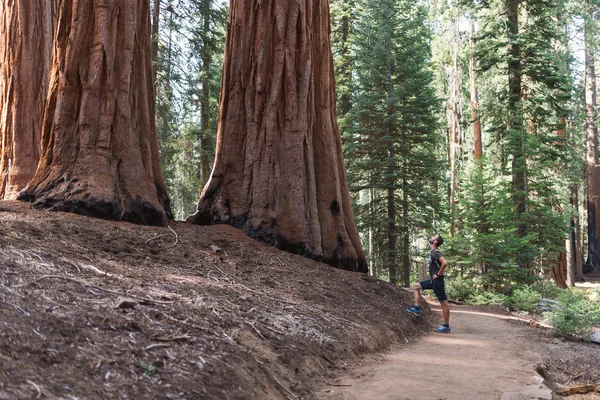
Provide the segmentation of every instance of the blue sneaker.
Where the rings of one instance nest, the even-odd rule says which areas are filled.
[[[441,333],[449,333],[451,331],[450,327],[446,325],[443,325],[435,329],[436,332]]]
[[[419,316],[421,315],[421,311],[420,308],[417,308],[413,306],[413,307],[406,308],[406,312],[407,311],[417,316]]]

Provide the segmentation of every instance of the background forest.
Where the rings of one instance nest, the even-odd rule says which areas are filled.
[[[517,291],[529,299],[548,294],[550,278],[560,287],[573,286],[585,273],[600,269],[598,234],[600,215],[596,215],[600,188],[597,165],[596,94],[594,60],[598,55],[597,1],[593,0],[429,0],[331,0],[331,35],[336,75],[337,111],[355,214],[371,274],[404,286],[424,276],[428,248],[426,238],[439,231],[445,238],[444,254],[450,261],[450,289],[453,298],[483,303],[498,302]],[[223,1],[203,0],[153,1],[154,58],[156,67],[157,123],[160,141],[161,161],[176,218],[181,220],[194,211],[199,192],[208,179],[214,156],[227,6]]]

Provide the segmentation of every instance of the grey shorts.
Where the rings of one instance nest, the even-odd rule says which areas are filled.
[[[433,290],[438,300],[441,302],[447,301],[447,298],[445,290],[445,278],[443,275],[436,280],[430,279],[419,282],[422,289],[427,290]]]

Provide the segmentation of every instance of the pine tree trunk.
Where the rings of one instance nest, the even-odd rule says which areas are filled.
[[[386,178],[387,196],[387,230],[388,240],[387,263],[389,266],[389,280],[391,284],[397,285],[398,281],[398,268],[396,242],[398,235],[396,221],[396,209],[395,188],[396,184],[395,180],[396,176],[396,157],[393,140],[395,127],[393,121],[393,85],[392,78],[394,66],[391,51],[391,43],[388,42],[387,52],[387,102],[388,106],[387,117],[387,174]]]
[[[568,287],[575,287],[575,259],[574,248],[575,248],[572,235],[568,235],[568,237],[565,241],[566,257],[566,268],[567,272],[566,277],[566,283]]]
[[[244,230],[250,236],[288,251],[324,261],[336,266],[355,271],[367,272],[365,256],[354,220],[335,112],[335,92],[332,57],[329,39],[329,9],[327,1],[311,0],[285,1],[231,0],[225,55],[215,164],[209,182],[202,192],[196,212],[188,221],[201,224],[226,223]]]
[[[481,167],[482,147],[481,125],[478,113],[478,98],[475,73],[475,58],[474,54],[475,46],[474,38],[475,32],[475,25],[473,17],[470,18],[470,52],[469,65],[470,87],[470,91],[472,123],[474,142],[474,151],[473,149],[474,159],[480,168]]]
[[[60,211],[69,211],[96,217],[155,225],[166,225],[171,214],[169,200],[159,164],[158,145],[154,120],[154,94],[152,78],[149,2],[145,0],[112,0],[75,2],[71,0],[60,0],[49,93],[42,130],[41,158],[36,174],[18,198],[34,202],[34,206]]]
[[[387,263],[389,267],[389,280],[391,284],[396,285],[398,281],[397,277],[398,273],[398,264],[396,260],[396,241],[397,235],[395,217],[396,212],[395,209],[395,191],[392,187],[388,187],[387,192],[387,215],[388,219],[387,228],[387,242],[388,246],[387,251]],[[388,165],[388,173],[393,176],[389,171],[394,169]]]
[[[450,78],[450,97],[448,102],[449,144],[449,150],[450,172],[451,176],[450,183],[450,197],[449,201],[450,207],[450,231],[451,237],[455,235],[456,229],[458,194],[459,182],[457,161],[461,158],[462,149],[460,126],[461,113],[459,105],[460,91],[460,80],[458,64],[458,21],[454,21],[455,29],[452,72]]]
[[[408,226],[409,201],[408,198],[408,180],[405,173],[403,173],[402,184],[403,197],[402,202],[402,237],[403,241],[402,258],[402,263],[403,277],[402,281],[403,287],[410,287],[410,238]]]
[[[521,58],[521,48],[517,39],[519,32],[519,0],[506,0],[506,11],[508,18],[508,51],[509,55],[508,66],[508,84],[509,88],[508,111],[508,123],[510,142],[510,150],[512,154],[512,173],[513,179],[512,192],[516,226],[516,237],[524,237],[526,233],[526,225],[522,219],[523,214],[527,211],[527,170],[524,139],[524,134],[521,111],[519,105],[521,98],[522,83]],[[526,260],[520,260],[519,265],[525,266]]]
[[[2,140],[2,152],[0,162],[0,199],[14,199],[34,175],[39,161],[42,123],[45,99],[47,94],[53,34],[53,24],[55,15],[54,2],[47,0],[0,1],[0,133]]]
[[[600,268],[600,261],[598,227],[599,218],[598,209],[600,197],[600,177],[598,171],[598,143],[596,123],[595,119],[596,93],[595,60],[590,37],[591,33],[586,29],[585,38],[585,88],[586,110],[586,122],[587,144],[586,168],[588,195],[587,198],[588,220],[588,258],[587,263],[594,269]]]
[[[574,251],[575,279],[578,283],[583,280],[583,261],[581,239],[581,224],[579,216],[579,197],[578,192],[577,185],[573,185],[572,193],[571,202],[576,211],[575,217],[572,220],[573,232],[572,236],[573,236]]]

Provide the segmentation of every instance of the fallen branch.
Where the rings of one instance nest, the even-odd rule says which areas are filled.
[[[600,385],[589,384],[589,385],[574,386],[562,388],[556,390],[556,393],[560,395],[583,394],[595,391],[596,392],[600,392]]]

